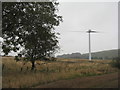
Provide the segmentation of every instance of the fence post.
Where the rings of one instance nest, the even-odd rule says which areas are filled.
[[[26,69],[27,71],[28,69],[28,65]]]
[[[21,67],[20,71],[22,71],[24,69]]]
[[[46,69],[47,73],[49,70],[48,66]]]
[[[2,71],[5,67],[5,66],[3,63],[2,67]]]

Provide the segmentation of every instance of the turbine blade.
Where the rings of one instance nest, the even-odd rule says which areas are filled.
[[[71,32],[86,32],[84,31],[68,31]]]
[[[93,33],[97,33],[97,31],[90,31]]]
[[[85,31],[88,33],[100,33],[97,31],[87,30],[89,31]]]

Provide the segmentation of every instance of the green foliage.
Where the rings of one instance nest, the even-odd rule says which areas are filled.
[[[3,51],[5,54],[6,55],[10,53],[12,51],[16,52],[22,48],[20,47],[24,48],[16,57],[17,61],[20,57],[26,57],[23,59],[28,60],[34,61],[36,60],[40,60],[40,59],[45,57],[49,57],[53,54],[54,54],[57,49],[59,49],[57,37],[57,33],[55,31],[55,26],[58,26],[60,22],[61,20],[62,22],[62,17],[57,15],[56,12],[58,10],[57,7],[58,3],[54,2],[3,2],[2,7],[2,24],[3,36],[4,42],[2,47]]]
[[[117,57],[113,59],[111,63],[112,66],[117,68],[120,69],[120,57]]]

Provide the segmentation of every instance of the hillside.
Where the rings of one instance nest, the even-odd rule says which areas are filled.
[[[56,56],[59,58],[79,58],[77,59],[81,58],[82,55],[79,53],[74,53],[70,54],[66,54]]]
[[[118,56],[118,49],[113,49],[115,50],[109,50],[97,52],[92,53],[92,58],[95,59],[113,59],[113,58]],[[89,54],[88,53],[84,54],[77,53],[73,53],[71,54],[67,54],[59,55],[56,57],[61,58],[77,58],[88,59]]]

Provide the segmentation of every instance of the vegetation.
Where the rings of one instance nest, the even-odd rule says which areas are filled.
[[[33,87],[44,84],[52,82],[59,80],[66,79],[72,79],[78,77],[92,76],[96,75],[100,75],[110,73],[117,72],[118,69],[113,67],[112,68],[110,64],[111,60],[104,60],[106,61],[100,60],[93,60],[93,62],[89,62],[88,60],[82,59],[84,60],[76,59],[57,59],[57,61],[51,61],[53,62],[47,61],[37,61],[35,62],[36,66],[36,69],[33,71],[32,72],[30,68],[31,64],[30,62],[20,61],[16,62],[13,57],[2,57],[2,61],[3,63],[2,67],[3,73],[2,81],[3,88],[22,88]]]
[[[79,53],[73,53],[69,54],[65,54],[56,56],[59,58],[71,58],[76,59],[74,58],[78,59],[77,58],[79,59],[83,56]]]
[[[17,57],[16,55],[16,60],[21,60],[21,57],[26,57],[22,59],[31,61],[32,65],[31,71],[32,70],[35,68],[35,60],[46,59],[46,57],[51,57],[54,53],[59,47],[58,46],[57,34],[54,29],[55,29],[55,26],[58,26],[60,22],[61,20],[62,22],[62,17],[58,15],[57,15],[56,11],[59,9],[57,9],[58,3],[54,1],[52,2],[3,2],[2,5],[2,30],[4,42],[2,48],[5,55],[7,55],[12,51],[16,52],[20,50],[22,52],[17,52],[19,53]],[[23,48],[22,50],[20,49]]]
[[[115,50],[108,50],[97,52],[93,52],[92,54],[92,58],[95,59],[108,59],[109,60],[114,58],[118,56],[118,49],[113,49]],[[83,54],[83,58],[84,57],[88,56],[88,54]]]
[[[116,49],[114,50],[109,50],[97,52],[93,52],[92,55],[92,59],[109,59],[107,60],[112,59],[116,57],[117,57],[118,53],[118,50]],[[59,55],[56,57],[61,58],[68,58],[81,59],[88,59],[89,55],[88,53],[84,54],[77,53],[73,53],[71,54],[67,54]]]
[[[120,69],[120,57],[117,57],[113,59],[111,63],[112,66],[117,68]]]

